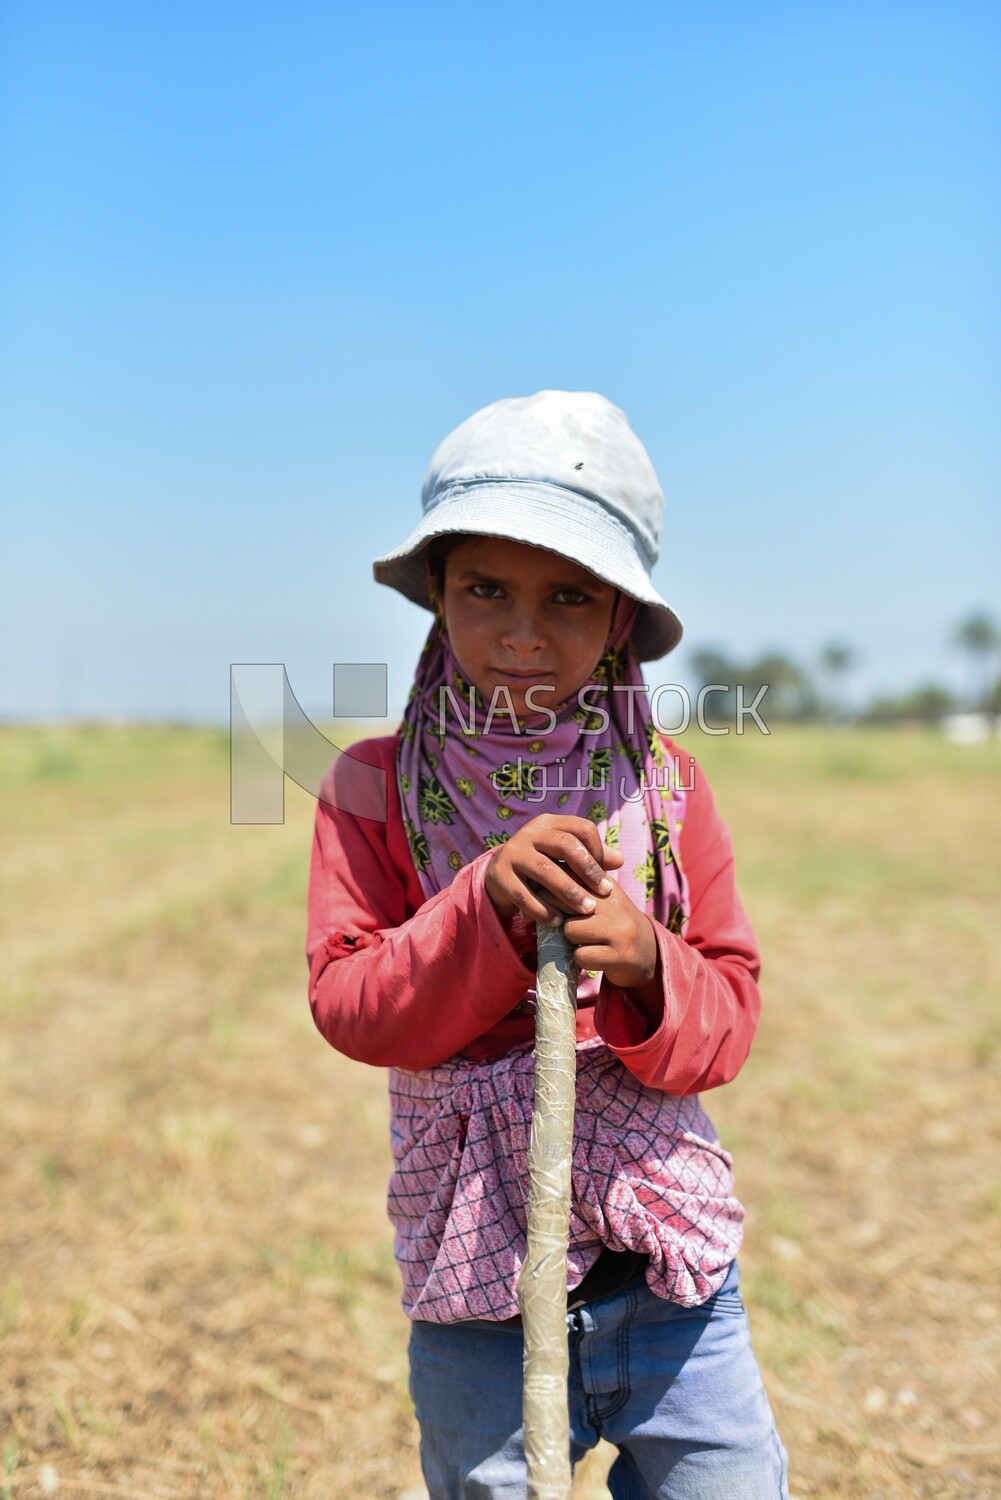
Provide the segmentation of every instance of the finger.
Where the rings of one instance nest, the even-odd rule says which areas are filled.
[[[598,910],[593,914],[580,915],[576,914],[566,916],[563,923],[565,934],[569,942],[576,947],[587,946],[615,946],[615,937],[602,911]]]
[[[542,898],[550,901],[556,909],[569,915],[587,915],[594,912],[597,906],[596,897],[574,877],[573,871],[562,861],[556,862],[537,850],[517,864],[518,873],[525,882],[533,887],[539,887]]]
[[[605,849],[596,825],[588,819],[582,817],[575,816],[559,818],[560,829],[567,833],[583,846],[599,868],[603,865]]]
[[[561,927],[566,919],[566,914],[556,906],[548,892],[542,886],[537,886],[529,881],[526,885],[533,898],[545,908],[546,918],[534,917],[536,921],[545,921],[548,926]]]
[[[528,883],[519,881],[506,892],[509,899],[527,922],[540,922],[548,926],[556,927],[562,925],[565,915],[549,902]]]
[[[599,865],[603,855],[603,845],[596,826],[591,820],[581,817],[558,814],[543,814],[523,827],[522,832],[531,832],[534,841],[550,838],[554,835],[568,835],[584,845]]]
[[[533,842],[536,849],[549,857],[553,862],[565,865],[569,873],[596,893],[607,896],[615,885],[606,875],[601,861],[604,857],[605,849],[593,824],[587,824],[585,820],[570,820],[587,830],[589,837],[585,839],[572,831],[564,829],[541,830]]]
[[[574,954],[575,961],[581,970],[595,970],[602,972],[623,962],[622,958],[613,948],[599,944],[593,944],[577,947]]]

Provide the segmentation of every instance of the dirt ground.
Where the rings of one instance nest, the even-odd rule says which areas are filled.
[[[149,1497],[368,1497],[385,1500],[422,1494],[405,1375],[405,1329],[383,1203],[388,1162],[383,1076],[335,1055],[314,1032],[306,1001],[302,918],[313,806],[290,786],[284,827],[230,827],[227,746],[223,734],[181,728],[2,729],[0,915],[0,1500],[43,1495]],[[956,748],[926,733],[778,729],[770,738],[693,740],[736,837],[741,888],[764,950],[764,1019],[750,1060],[735,1083],[703,1098],[736,1162],[738,1191],[748,1208],[742,1279],[760,1361],[790,1456],[793,1495],[868,1499],[1001,1497],[1001,953],[999,947],[1001,744]],[[578,1475],[576,1494],[597,1500],[609,1454],[598,1453]]]

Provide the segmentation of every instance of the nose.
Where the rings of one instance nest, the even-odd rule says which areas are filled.
[[[505,620],[501,638],[503,647],[519,660],[531,658],[545,649],[547,643],[541,614],[528,602],[514,605]]]

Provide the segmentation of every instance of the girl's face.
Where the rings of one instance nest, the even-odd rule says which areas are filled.
[[[456,543],[446,556],[442,604],[448,636],[461,671],[488,703],[498,688],[507,687],[518,717],[533,712],[524,695],[534,687],[534,712],[565,703],[589,679],[607,644],[617,590],[576,564],[552,552],[508,539],[474,536]]]

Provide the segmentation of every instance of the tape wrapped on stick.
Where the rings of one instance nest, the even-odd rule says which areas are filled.
[[[567,1317],[567,1269],[576,1074],[576,994],[578,973],[573,949],[563,929],[537,924],[538,955],[534,1101],[529,1154],[529,1200],[526,1256],[517,1289],[524,1334],[523,1414],[527,1468],[527,1500],[570,1500],[572,1487],[567,1386],[569,1360]]]

